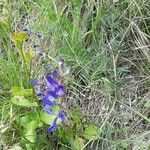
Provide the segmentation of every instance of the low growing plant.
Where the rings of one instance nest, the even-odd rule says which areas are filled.
[[[40,43],[43,38],[41,34],[36,34],[28,29],[24,29],[24,31],[15,34],[10,37],[15,42],[16,48],[17,46],[19,56],[22,61],[22,66],[24,75],[26,79],[29,83],[28,88],[25,88],[22,83],[22,86],[16,86],[12,87],[11,94],[12,92],[11,102],[18,107],[23,110],[24,113],[19,114],[19,116],[14,120],[16,125],[20,127],[21,136],[21,142],[25,143],[27,149],[31,149],[35,146],[34,144],[37,139],[37,130],[47,127],[47,135],[50,136],[53,134],[59,138],[59,140],[73,149],[81,149],[85,147],[85,140],[95,140],[99,138],[100,133],[98,128],[94,125],[89,123],[84,119],[82,114],[79,109],[73,109],[66,111],[63,105],[63,101],[66,90],[65,84],[66,84],[65,80],[65,76],[69,74],[69,68],[65,67],[65,63],[62,58],[57,64],[47,64],[47,58],[46,54],[43,50],[39,50],[40,48]],[[40,67],[41,72],[42,70],[40,78],[38,75],[36,78],[30,78],[33,76],[32,73],[33,66],[36,67],[35,62],[33,60],[35,56],[42,60],[41,69]],[[24,49],[25,46],[24,43],[25,40],[29,40],[32,36],[36,36],[38,38],[34,40],[39,42],[33,45],[34,51]]]

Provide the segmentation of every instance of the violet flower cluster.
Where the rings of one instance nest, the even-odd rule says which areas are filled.
[[[33,46],[34,50],[37,50],[37,48],[40,48],[39,42],[43,39],[43,36],[40,34],[38,34],[32,31],[31,29],[26,28],[24,29],[23,30],[23,31],[28,33],[30,36],[33,35],[37,37],[36,40],[37,41]],[[44,54],[43,50],[39,50],[38,53],[39,56],[43,56]]]
[[[31,84],[35,87],[36,90],[39,87],[43,87],[40,90],[40,92],[37,92],[37,96],[39,97],[40,101],[41,102],[43,106],[43,110],[48,114],[50,115],[54,114],[53,110],[52,109],[53,106],[60,105],[55,100],[64,95],[65,90],[64,86],[59,83],[60,77],[58,73],[54,70],[53,71],[51,75],[46,75],[45,78],[45,83],[41,86],[39,82],[38,84],[38,81],[34,79],[30,80]],[[59,118],[62,122],[63,121],[65,117],[65,112],[64,114],[63,110],[60,110],[58,114],[51,125],[50,125],[48,129],[48,133],[50,133],[54,132],[57,128],[57,121]]]
[[[58,98],[62,97],[63,96],[65,92],[65,88],[64,85],[61,84],[61,78],[66,75],[69,74],[69,69],[67,68],[64,73],[64,61],[65,60],[61,59],[58,65],[58,69],[59,73],[55,70],[51,69],[49,71],[49,66],[48,64],[46,69],[48,73],[48,74],[45,75],[44,82],[41,83],[39,82],[35,79],[31,79],[30,82],[34,87],[35,91],[39,91],[36,93],[39,99],[42,104],[43,109],[47,114],[52,115],[56,115],[56,117],[53,122],[49,127],[48,129],[48,133],[50,133],[54,132],[57,128],[57,120],[59,120],[63,121],[65,117],[65,115],[64,111],[60,109],[58,114],[57,115],[54,113],[52,108],[59,105],[58,102]],[[38,40],[37,42],[38,42],[43,39],[43,36],[41,34],[37,34],[32,31],[31,30],[26,28],[26,29],[22,30],[30,35],[36,35],[36,36]],[[40,47],[38,43],[37,43],[33,45],[34,50],[35,50]],[[40,57],[44,55],[44,53],[41,49],[38,53],[38,54]]]

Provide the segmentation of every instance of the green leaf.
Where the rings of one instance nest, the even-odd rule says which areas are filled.
[[[54,120],[57,116],[58,115],[50,114],[49,114],[43,111],[40,112],[40,116],[41,122],[42,120],[45,124],[49,125],[52,124]]]
[[[35,128],[36,129],[39,127],[38,122],[39,121],[34,120],[29,123],[28,124],[25,128],[24,130],[25,138],[30,141],[30,142],[35,143],[37,135],[36,134]]]
[[[14,86],[11,91],[14,96],[32,96],[33,94],[33,89],[25,89],[20,87]]]
[[[37,137],[36,132],[35,130],[40,127],[42,127],[43,124],[40,122],[39,122],[37,114],[34,112],[30,112],[28,113],[27,113],[23,116],[21,117],[17,120],[16,120],[18,124],[19,124],[23,127],[23,131],[24,137],[28,140],[33,143],[36,141],[36,135]]]
[[[38,107],[38,103],[36,102],[32,102],[29,100],[25,98],[23,97],[25,96],[15,96],[11,98],[12,103],[16,105],[20,106],[33,107],[31,106],[35,107]]]
[[[20,117],[17,121],[17,123],[24,127],[28,126],[27,125],[30,121],[29,116],[28,118],[28,114],[27,114],[24,116]]]
[[[92,124],[89,124],[85,129],[83,134],[83,138],[84,137],[88,140],[95,140],[99,138],[100,134],[100,129],[96,126]]]
[[[34,120],[37,120],[39,123],[39,128],[40,127],[42,126],[41,122],[39,122],[38,116],[36,113],[37,112],[29,112],[27,113],[23,116],[16,120],[18,124],[19,124],[24,127],[25,127],[29,124],[28,123]]]

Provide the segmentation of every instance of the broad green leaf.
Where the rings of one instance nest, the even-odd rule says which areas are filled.
[[[17,33],[16,33],[12,35],[11,34],[11,38],[14,42],[21,43],[26,39],[28,38],[28,33],[24,32],[19,32]]]
[[[36,135],[37,137],[36,132],[35,130],[38,128],[42,127],[43,125],[43,123],[38,121],[40,120],[39,119],[37,114],[35,113],[37,112],[29,112],[27,113],[23,116],[16,120],[16,122],[22,126],[23,127],[23,131],[24,137],[28,140],[33,143],[36,141]]]
[[[19,106],[25,106],[30,107],[35,106],[33,107],[38,107],[38,106],[37,102],[32,102],[29,100],[25,98],[23,97],[25,96],[15,96],[11,98],[12,103]]]
[[[40,116],[41,122],[42,120],[45,124],[49,125],[52,124],[54,120],[57,116],[58,115],[50,114],[49,114],[43,111],[40,112]]]
[[[29,123],[28,124],[25,128],[24,130],[25,138],[31,142],[34,143],[36,141],[36,137],[37,137],[35,129],[37,129],[39,127],[38,122],[39,121],[34,120]]]
[[[80,150],[85,146],[84,141],[82,138],[76,137],[76,138],[73,144],[73,149],[78,150]]]
[[[33,94],[33,89],[25,89],[20,87],[14,86],[11,91],[14,96],[32,96]]]
[[[34,120],[40,121],[38,119],[37,113],[36,115],[36,112],[29,112],[27,113],[23,116],[16,120],[18,124],[19,124],[24,127],[25,127],[29,124],[28,123]],[[41,125],[41,123],[39,123],[39,128]]]
[[[84,131],[83,136],[84,137],[88,140],[95,140],[99,138],[100,134],[100,129],[96,126],[94,124],[91,124],[87,125],[87,126]]]
[[[21,117],[17,120],[18,124],[19,124],[24,127],[26,127],[29,122],[31,121],[28,116],[27,113],[26,115]]]

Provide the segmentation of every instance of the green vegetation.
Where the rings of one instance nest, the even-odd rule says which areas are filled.
[[[1,0],[0,3],[0,149],[5,150],[19,149],[36,150],[51,150],[49,149],[72,150],[150,150],[150,45],[150,0],[42,0]],[[45,63],[55,67],[59,64],[59,58],[63,58],[65,62],[65,67],[70,67],[70,74],[64,78],[64,83],[66,87],[66,92],[61,102],[66,114],[65,120],[63,122],[53,134],[48,135],[46,131],[48,126],[43,123],[52,121],[44,115],[38,114],[40,104],[36,101],[37,97],[29,80],[33,78],[43,81]],[[44,60],[36,55],[37,51],[33,48],[37,41],[35,36],[29,37],[27,33],[23,32],[25,28],[30,29],[37,34],[41,34],[44,38],[40,41],[39,49],[45,52]],[[53,108],[57,113],[59,108]]]

